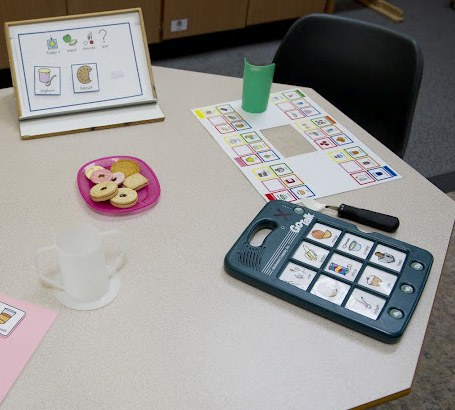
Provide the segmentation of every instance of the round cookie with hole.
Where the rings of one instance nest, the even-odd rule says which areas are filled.
[[[132,189],[123,187],[118,189],[117,194],[112,198],[110,200],[110,204],[118,208],[129,208],[133,206],[137,203],[138,199],[138,195],[136,191]]]
[[[118,189],[119,189],[116,183],[112,181],[105,182],[99,183],[93,186],[90,190],[90,196],[92,200],[96,202],[100,202],[109,200],[114,197],[117,193]]]

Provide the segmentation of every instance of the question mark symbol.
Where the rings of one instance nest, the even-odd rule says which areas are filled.
[[[107,31],[105,29],[101,29],[100,31],[99,29],[99,33],[101,36],[101,32],[104,32],[104,35],[102,35],[103,42],[105,42],[105,38],[107,35]]]

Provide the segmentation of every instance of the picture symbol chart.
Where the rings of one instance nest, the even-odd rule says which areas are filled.
[[[402,177],[345,127],[326,112],[300,89],[293,89],[271,94],[267,111],[260,115],[247,113],[241,109],[241,100],[193,109],[192,112],[220,146],[258,191],[267,201],[280,200],[297,203],[301,198],[317,198],[394,180]],[[308,143],[312,146],[313,152],[288,156],[283,155],[261,131],[281,126],[290,126]]]

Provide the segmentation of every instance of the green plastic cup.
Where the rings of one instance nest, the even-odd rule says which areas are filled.
[[[261,66],[250,65],[245,57],[244,64],[243,89],[242,100],[242,109],[247,112],[254,113],[263,113],[267,108],[275,67],[275,62],[269,65]]]

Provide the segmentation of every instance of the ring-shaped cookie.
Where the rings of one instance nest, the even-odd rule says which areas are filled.
[[[104,182],[111,181],[112,179],[112,174],[109,170],[102,168],[101,169],[97,169],[92,172],[90,178],[91,181],[96,184]]]
[[[138,200],[138,196],[137,192],[129,188],[119,188],[116,195],[109,201],[114,206],[118,208],[129,208],[135,205]]]
[[[84,172],[87,178],[90,179],[92,172],[98,169],[103,169],[103,167],[95,165],[92,165],[85,169]]]
[[[112,173],[112,181],[116,183],[118,186],[122,184],[123,183],[125,179],[125,175],[121,172],[116,172]]]
[[[114,197],[117,193],[118,187],[116,183],[111,181],[100,183],[93,186],[90,191],[90,195],[92,200],[96,202],[100,202],[109,200]]]

